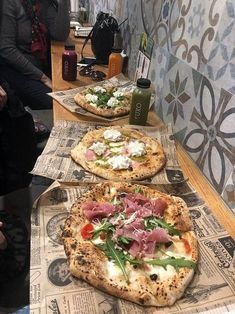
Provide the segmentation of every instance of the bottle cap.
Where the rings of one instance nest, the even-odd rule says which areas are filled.
[[[71,42],[69,42],[65,43],[65,46],[64,46],[66,50],[75,50],[75,44]]]
[[[113,44],[112,51],[113,52],[121,53],[122,51],[122,40],[120,32],[115,32],[114,35],[114,40]]]
[[[137,81],[137,86],[143,88],[149,88],[151,84],[151,81],[149,79],[143,78],[139,78]]]
[[[112,48],[111,51],[117,53],[121,53],[122,51],[122,49],[118,48]]]

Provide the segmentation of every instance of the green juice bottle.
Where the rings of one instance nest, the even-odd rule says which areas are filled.
[[[146,125],[148,114],[151,96],[151,92],[150,88],[151,82],[149,79],[143,78],[139,78],[137,81],[137,86],[132,95],[131,106],[129,118],[129,124],[138,125]]]

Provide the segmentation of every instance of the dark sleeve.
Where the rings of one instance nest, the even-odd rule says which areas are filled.
[[[47,0],[43,3],[45,3],[45,8],[47,28],[49,29],[50,36],[52,40],[65,41],[69,35],[70,29],[69,8],[69,0],[57,0],[58,4],[57,10],[54,6],[53,7],[51,0]]]
[[[17,47],[16,43],[17,33],[17,12],[19,12],[21,6],[21,2],[16,0],[0,0],[3,1],[2,6],[2,16],[0,32],[0,55],[8,64],[13,66],[17,70],[23,74],[27,75],[36,80],[40,80],[43,74],[44,73],[31,63],[21,52]]]

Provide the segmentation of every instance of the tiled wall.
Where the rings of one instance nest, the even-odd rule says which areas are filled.
[[[188,153],[207,177],[211,183],[235,213],[235,0],[199,0],[195,1],[177,0],[92,0],[90,4],[90,18],[94,21],[97,13],[101,10],[105,12],[111,12],[120,22],[128,16],[128,20],[123,26],[124,45],[130,57],[129,66],[129,76],[133,77],[140,35],[144,31],[154,39],[155,43],[149,77],[155,85],[158,96],[155,109],[164,122],[171,122],[176,136]]]

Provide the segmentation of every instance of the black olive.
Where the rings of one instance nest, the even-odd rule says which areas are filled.
[[[165,247],[167,248],[171,246],[173,242],[172,241],[168,241],[170,242],[165,243]]]
[[[152,281],[156,281],[158,277],[158,275],[156,274],[152,274],[151,273],[150,278]]]

